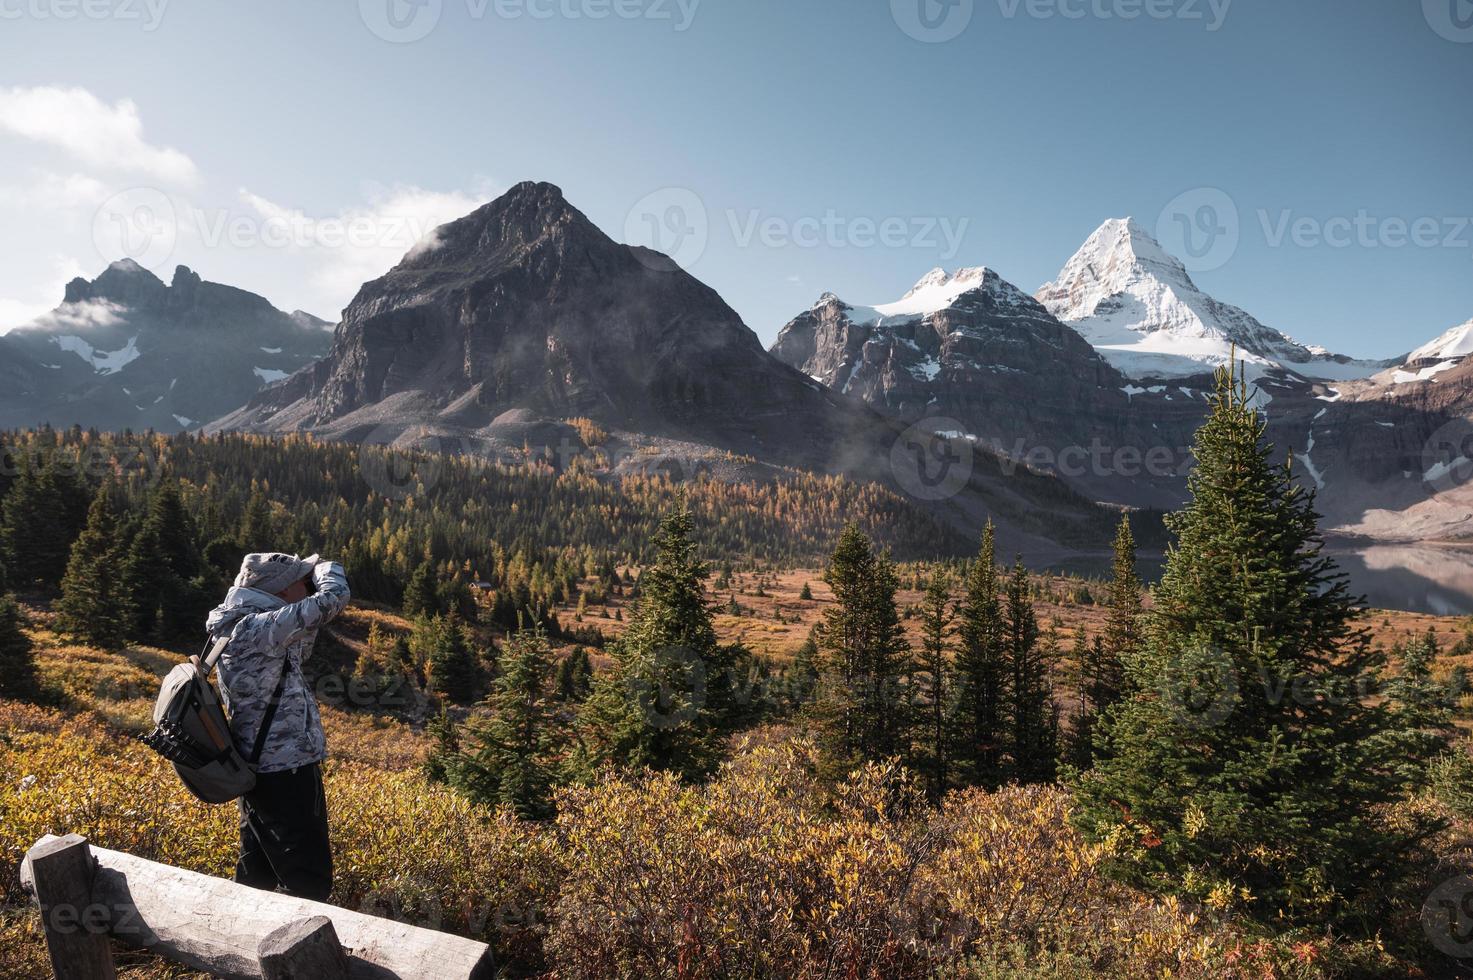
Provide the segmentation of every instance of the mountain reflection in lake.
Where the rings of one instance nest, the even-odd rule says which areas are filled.
[[[1325,551],[1350,578],[1351,592],[1365,597],[1369,607],[1448,615],[1473,615],[1473,547],[1435,544],[1394,544],[1353,546],[1332,542]],[[1054,563],[1053,570],[1103,578],[1110,574],[1108,556],[1091,555]],[[1160,555],[1141,553],[1138,562],[1142,576],[1152,582],[1158,580],[1164,564]]]
[[[1365,595],[1371,607],[1450,615],[1473,614],[1473,550],[1465,546],[1414,545],[1375,545],[1349,550],[1334,548],[1327,551],[1350,577],[1352,589]]]

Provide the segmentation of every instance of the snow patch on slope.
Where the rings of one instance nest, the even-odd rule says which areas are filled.
[[[137,336],[131,337],[122,349],[110,352],[97,350],[86,341],[76,335],[62,335],[51,338],[53,342],[63,350],[75,354],[89,363],[98,374],[106,376],[118,373],[123,367],[137,359],[141,355],[136,346]]]

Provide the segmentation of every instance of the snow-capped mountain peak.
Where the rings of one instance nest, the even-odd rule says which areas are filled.
[[[898,301],[873,307],[874,312],[882,319],[923,317],[947,308],[966,293],[986,285],[989,270],[985,267],[962,268],[950,274],[938,267],[925,275]],[[993,279],[1000,281],[994,272]]]
[[[1074,327],[1120,371],[1131,378],[1170,378],[1205,374],[1234,357],[1246,362],[1250,376],[1279,368],[1317,379],[1340,380],[1370,376],[1384,364],[1358,361],[1307,348],[1241,310],[1200,291],[1180,260],[1165,250],[1145,228],[1131,217],[1104,222],[1067,262],[1056,279],[1040,288],[1035,297],[1057,317]]]
[[[1147,280],[1196,293],[1196,288],[1183,264],[1164,250],[1134,218],[1107,219],[1066,263],[1057,279],[1040,289],[1039,297],[1055,315],[1066,321],[1080,320],[1093,315],[1101,303],[1127,290],[1134,284]]]
[[[1405,360],[1408,365],[1424,361],[1439,361],[1466,357],[1473,353],[1473,318],[1467,322],[1447,331],[1432,341],[1410,353]]]

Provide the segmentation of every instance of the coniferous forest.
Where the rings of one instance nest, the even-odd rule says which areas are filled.
[[[0,701],[7,859],[61,822],[122,847],[218,873],[232,845],[229,819],[162,793],[127,827],[79,798],[121,793],[159,763],[127,740],[148,710],[152,679],[199,640],[202,621],[247,551],[282,550],[341,557],[359,605],[319,646],[315,678],[335,749],[330,778],[344,904],[392,896],[400,912],[437,908],[436,926],[489,940],[513,974],[572,976],[1326,976],[1455,974],[1430,896],[1469,867],[1470,758],[1457,722],[1465,719],[1467,638],[1451,651],[1431,632],[1386,645],[1321,545],[1312,497],[1277,458],[1242,381],[1224,370],[1196,445],[1190,504],[1167,520],[1173,539],[1159,583],[1142,581],[1131,521],[1119,521],[1109,577],[1077,587],[1093,627],[1044,614],[1039,576],[999,550],[993,525],[968,542],[901,498],[874,487],[796,473],[768,484],[689,482],[411,455],[407,478],[365,490],[365,469],[405,465],[386,451],[295,438],[118,436],[44,430],[12,435],[0,493]],[[797,600],[813,612],[804,642],[778,656],[725,634],[781,569],[813,569]],[[25,930],[13,881],[6,880],[8,933]],[[16,964],[36,950],[17,940]]]

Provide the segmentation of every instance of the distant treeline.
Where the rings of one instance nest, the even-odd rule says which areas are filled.
[[[429,561],[437,579],[528,589],[532,599],[561,600],[557,586],[594,571],[644,562],[660,519],[683,495],[705,555],[766,564],[818,563],[827,556],[845,523],[854,523],[900,558],[954,555],[970,548],[964,538],[900,496],[875,485],[796,472],[767,483],[728,483],[706,478],[678,483],[663,475],[607,476],[578,462],[559,473],[541,461],[508,466],[476,458],[423,454],[294,436],[110,434],[74,429],[12,432],[0,437],[0,498],[26,483],[27,510],[6,516],[23,553],[12,556],[14,586],[53,589],[60,583],[70,545],[85,525],[88,502],[107,476],[116,479],[120,513],[141,519],[160,485],[175,485],[194,540],[210,565],[225,574],[243,550],[319,551],[343,559],[360,597],[398,604],[417,567]]]

